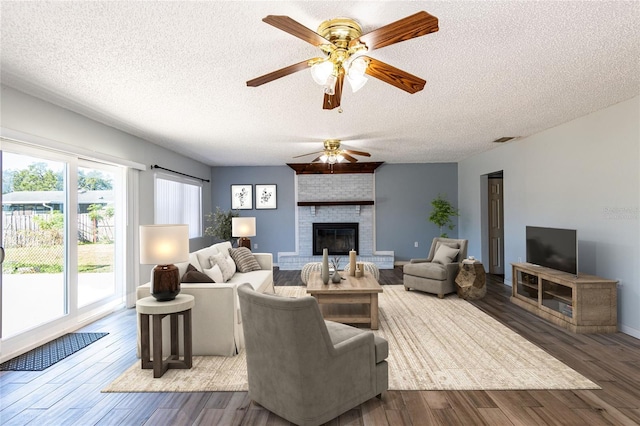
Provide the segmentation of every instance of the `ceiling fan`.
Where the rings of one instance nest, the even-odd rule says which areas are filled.
[[[323,21],[315,32],[287,16],[268,15],[262,21],[316,46],[323,52],[323,56],[312,58],[247,81],[247,86],[256,87],[310,67],[313,80],[324,87],[323,109],[333,109],[339,106],[345,77],[349,82],[354,92],[360,89],[367,81],[366,74],[412,94],[423,89],[426,81],[421,78],[366,55],[369,51],[438,31],[438,19],[423,10],[419,12],[362,35],[361,25],[349,18],[339,18]]]
[[[354,163],[358,161],[353,155],[370,157],[371,156],[368,152],[352,150],[341,149],[341,141],[338,139],[328,139],[324,141],[324,150],[300,155],[294,157],[292,158],[297,158],[315,154],[322,154],[310,162],[322,161],[331,165],[341,162],[345,160]]]

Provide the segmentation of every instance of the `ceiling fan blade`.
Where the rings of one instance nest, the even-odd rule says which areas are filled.
[[[350,162],[353,163],[357,162],[358,160],[350,155],[343,151],[342,154],[342,156]]]
[[[350,150],[346,150],[343,152],[346,152],[350,154],[369,157],[372,155],[369,153],[361,151],[357,151],[349,149]]]
[[[293,157],[291,158],[296,158],[312,155],[324,152],[322,151],[316,151],[309,153],[295,156]]]
[[[327,110],[333,109],[340,106],[341,96],[343,87],[344,77],[344,72],[340,72],[335,86],[334,95],[329,95],[325,94],[323,101],[323,109],[329,109]]]
[[[330,44],[330,42],[312,30],[304,26],[291,18],[287,16],[269,15],[262,20],[264,22],[303,40],[315,46],[318,46],[324,44]]]
[[[404,18],[384,26],[377,29],[360,37],[359,41],[365,44],[369,51],[414,38],[438,31],[438,19],[423,10],[413,15]],[[358,41],[354,40],[352,44]]]
[[[318,156],[318,157],[314,159],[310,162],[313,162],[311,163],[316,162],[321,160],[321,156]]]
[[[369,63],[365,71],[366,74],[379,79],[400,89],[412,94],[422,90],[427,82],[423,79],[378,60],[368,57],[367,58]]]
[[[246,85],[252,87],[256,87],[280,78],[308,68],[309,67],[308,62],[311,60],[306,60],[299,63],[288,66],[248,81],[247,81]]]

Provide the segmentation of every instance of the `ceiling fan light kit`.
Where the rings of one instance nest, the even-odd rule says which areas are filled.
[[[324,88],[323,109],[333,109],[340,106],[343,82],[346,77],[354,93],[361,89],[368,81],[365,74],[392,85],[411,94],[423,89],[427,81],[364,54],[373,50],[438,31],[438,19],[423,10],[414,14],[362,35],[362,28],[355,20],[348,18],[338,18],[327,20],[321,23],[315,32],[287,16],[270,15],[264,18],[264,22],[316,46],[323,52],[323,56],[313,58],[247,81],[248,86],[255,87],[310,67],[313,80]]]
[[[316,60],[311,66],[312,77],[317,84],[323,86],[325,95],[335,95],[335,87],[339,78],[346,76],[354,92],[360,89],[366,82],[364,75],[367,64],[364,59],[355,55],[368,49],[365,45],[357,41],[362,32],[360,25],[354,20],[347,18],[336,18],[322,22],[316,32],[331,43],[319,46],[326,55],[322,60]]]
[[[324,162],[322,163],[335,164],[344,161],[344,156],[341,154],[330,153],[328,154],[324,153],[320,158],[320,161]]]
[[[328,139],[323,142],[324,149],[320,152],[316,152],[295,156],[294,158],[304,157],[304,156],[321,154],[312,161],[312,163],[319,161],[331,165],[347,161],[354,163],[358,161],[354,156],[354,155],[370,157],[371,156],[368,152],[345,149],[341,149],[341,141],[338,139]]]

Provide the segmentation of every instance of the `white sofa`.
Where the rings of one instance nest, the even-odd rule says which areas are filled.
[[[244,337],[242,328],[237,286],[243,283],[248,283],[257,291],[275,293],[273,281],[273,261],[271,253],[253,253],[262,270],[243,273],[237,272],[225,283],[181,283],[181,293],[193,295],[195,299],[195,305],[192,309],[192,325],[193,355],[213,355],[232,356],[237,354],[240,349],[244,348]],[[209,257],[218,253],[227,253],[231,246],[230,242],[222,242],[189,254],[189,262],[177,263],[181,278],[185,273],[189,264],[193,265],[198,271],[203,272],[203,265],[209,266]],[[168,317],[163,320],[163,338],[164,354],[169,353],[169,321]],[[137,299],[150,296],[150,282],[137,288]],[[138,319],[138,356],[140,356],[140,328]]]

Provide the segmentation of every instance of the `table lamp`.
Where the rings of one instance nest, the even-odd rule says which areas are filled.
[[[248,237],[252,237],[256,235],[256,217],[232,217],[232,237],[238,237],[238,247],[245,247],[251,250],[251,241]]]
[[[156,264],[153,270],[150,289],[151,295],[159,301],[166,301],[173,300],[180,293],[180,277],[178,268],[173,263],[189,261],[189,234],[188,225],[184,224],[173,225],[141,225],[139,229],[140,233],[140,264]]]

